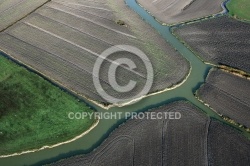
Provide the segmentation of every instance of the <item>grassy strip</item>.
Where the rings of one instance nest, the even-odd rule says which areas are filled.
[[[250,20],[250,1],[248,0],[232,0],[227,4],[227,8],[229,9],[229,14],[234,17],[245,20]]]
[[[94,119],[86,118],[82,120],[71,120],[67,117],[69,112],[92,112],[92,110],[84,104],[80,102],[76,99],[37,75],[28,71],[24,68],[17,65],[4,57],[0,56],[0,133],[0,155],[3,155],[40,148],[46,145],[51,145],[69,140],[89,129],[95,121]]]
[[[230,66],[223,65],[219,65],[218,68],[222,69],[222,70],[238,76],[248,79],[250,78],[250,74],[244,71],[230,67]]]
[[[218,115],[224,120],[233,125],[243,129],[249,133],[250,133],[250,128],[248,128],[245,126],[241,124],[236,122],[232,119],[224,115],[220,114]]]

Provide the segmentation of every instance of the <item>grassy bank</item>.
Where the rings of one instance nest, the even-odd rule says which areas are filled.
[[[71,120],[67,117],[69,112],[92,112],[92,110],[84,104],[80,102],[75,98],[64,92],[47,81],[35,74],[30,72],[24,68],[19,66],[0,55],[0,155],[4,155],[28,150],[40,148],[46,145],[51,145],[71,139],[87,130],[94,123],[94,119],[87,118],[83,120]]]
[[[241,19],[250,20],[250,1],[248,0],[231,0],[227,5],[228,10],[229,8],[229,13],[230,15]]]

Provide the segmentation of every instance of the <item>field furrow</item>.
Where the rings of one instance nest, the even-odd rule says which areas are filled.
[[[120,44],[127,44],[131,43],[135,44],[137,40],[130,38],[127,37],[122,34],[114,34],[114,31],[112,31],[106,28],[101,27],[93,23],[86,20],[82,19],[78,17],[74,17],[74,16],[64,12],[65,11],[56,10],[52,8],[50,8],[44,7],[37,12],[40,14],[46,16],[52,19],[56,20],[61,23],[63,23],[70,26],[73,26],[86,33],[97,38],[105,39],[105,40],[113,45]]]
[[[84,16],[87,14],[82,12],[59,4],[52,3],[48,3],[50,4],[45,5],[53,9],[55,9],[63,12],[73,16],[81,19],[82,20],[93,23],[94,24],[110,31],[113,33],[117,33],[131,38],[136,38],[136,37],[130,34],[120,31],[120,28],[117,27],[119,27],[117,24],[116,28],[112,28],[104,24],[104,22],[100,23],[99,21],[96,21],[96,19],[92,17],[90,17]]]
[[[206,165],[206,143],[207,131],[206,129],[209,122],[209,118],[202,114],[198,112],[196,108],[191,105],[186,104],[176,107],[172,107],[170,111],[173,112],[180,112],[182,117],[178,120],[168,120],[167,125],[166,131],[163,133],[166,133],[164,147],[165,151],[164,160],[166,165],[181,165],[185,162],[185,165]]]
[[[249,91],[250,81],[244,78],[242,78],[220,70],[214,70],[210,72],[210,73],[205,84],[199,89],[198,93],[198,97],[206,103],[211,107],[218,113],[230,118],[239,123],[246,126],[246,127],[250,127],[250,107],[249,102],[250,104]]]
[[[115,21],[112,19],[114,19],[112,11],[102,8],[89,8],[88,6],[74,3],[68,2],[56,2],[54,1],[55,4],[58,4],[63,6],[69,9],[74,9],[78,10],[82,12],[82,15],[84,12],[84,16],[86,13],[87,17],[92,16],[101,18],[107,21]]]
[[[106,27],[108,27],[112,29],[125,34],[126,35],[133,35],[126,26],[122,26],[116,23],[114,24],[115,20],[116,22],[115,18],[110,19],[105,13],[101,12],[99,14],[95,14],[89,13],[85,10],[87,9],[75,8],[74,7],[67,5],[69,4],[61,3],[50,3],[49,6],[53,8],[54,7],[62,9],[65,11],[70,11],[68,12],[74,13],[87,19],[93,21],[102,25]],[[110,15],[110,12],[109,13]]]
[[[225,65],[234,68],[242,70],[246,72],[250,73],[250,37],[250,24],[236,20],[227,16],[217,18],[208,20],[197,23],[189,24],[181,27],[174,31],[187,45],[205,61],[217,65]]]
[[[56,166],[65,166],[69,164],[75,166],[87,164],[92,165],[101,165],[105,163],[104,165],[116,166],[117,165],[167,165],[171,166],[182,165],[200,165],[204,166],[209,165],[213,166],[222,165],[227,165],[231,166],[240,165],[244,166],[248,165],[250,157],[250,141],[235,129],[216,120],[210,118],[204,114],[194,106],[189,103],[183,101],[179,101],[157,108],[151,110],[145,114],[154,112],[155,113],[180,112],[183,118],[179,119],[153,119],[141,118],[137,119],[133,118],[120,126],[96,149],[87,155],[79,155],[50,164]],[[113,153],[117,151],[117,155]]]
[[[83,0],[85,1],[79,0],[72,0],[68,1],[64,0],[53,0],[53,2],[68,3],[73,3],[79,5],[84,5],[90,8],[100,8],[105,10],[109,10],[113,12],[109,7],[105,1],[95,0]]]
[[[243,166],[245,165],[249,165],[250,161],[250,144],[249,140],[242,135],[237,131],[226,125],[224,125],[220,122],[216,121],[213,120],[210,125],[209,129],[208,142],[208,153],[209,165],[213,166],[222,165],[232,166],[239,165]]]
[[[150,93],[165,89],[181,82],[186,76],[189,71],[189,63],[173,48],[151,27],[147,24],[135,13],[131,12],[125,4],[117,1],[110,2],[106,1],[85,1],[73,0],[69,1],[57,0],[48,3],[6,30],[0,36],[0,49],[7,53],[12,57],[31,67],[40,73],[57,82],[62,86],[76,93],[98,102],[108,104],[97,92],[94,85],[93,78],[97,78],[97,73],[93,74],[93,69],[97,58],[104,59],[99,55],[107,49],[113,46],[118,47],[123,51],[110,55],[105,59],[101,65],[99,73],[99,78],[102,86],[97,89],[103,91],[116,98],[125,100],[141,97],[137,95],[142,91],[147,80],[147,73],[153,74],[153,85],[148,93]],[[116,45],[130,45],[138,48],[146,54],[148,58],[141,58],[129,52],[122,47]],[[136,83],[132,91],[126,92],[119,92],[119,86],[113,83],[111,78],[116,81],[118,85],[125,86],[132,80]],[[125,58],[130,60],[135,63],[136,68],[132,69],[127,65],[120,65],[116,61],[120,58]],[[146,71],[146,67],[143,61],[152,62],[153,71]],[[125,26],[117,25],[116,20],[121,20],[125,22]],[[110,68],[111,64],[118,66],[114,73]],[[109,73],[113,74],[110,77]]]
[[[113,20],[114,22],[115,18],[115,17],[112,11],[111,10],[99,7],[89,6],[81,4],[74,3],[68,2],[62,2],[54,1],[60,3],[61,3],[73,8],[80,9],[82,11],[84,11],[90,14],[96,15],[97,16],[101,16],[106,19],[109,20]],[[103,17],[104,16],[106,17]]]
[[[0,5],[0,23],[1,21],[0,27],[0,31],[2,31],[3,30],[17,21],[21,19],[34,10],[48,1],[49,0],[18,0],[20,1],[14,0],[4,0]]]
[[[154,16],[159,20],[162,22],[169,24],[176,24],[181,22],[185,22],[196,19],[211,15],[216,14],[222,11],[222,9],[221,4],[225,1],[223,0],[138,0],[138,4],[139,3],[145,8]]]
[[[25,0],[7,0],[9,1],[4,1],[0,2],[0,14],[4,14],[2,13],[6,12],[12,8],[16,7],[17,6]]]
[[[41,73],[47,76],[57,82],[61,83],[69,89],[78,92],[83,95],[86,90],[86,96],[92,97],[96,97],[101,101],[102,101],[96,91],[92,85],[92,80],[84,79],[85,78],[91,77],[91,75],[78,68],[75,66],[69,65],[65,60],[64,62],[61,58],[57,58],[57,56],[53,56],[47,52],[22,41],[23,42],[8,35],[2,34],[0,44],[1,42],[1,48],[6,52],[15,58],[19,57],[18,58],[21,62],[25,62],[25,64],[39,71],[43,71]],[[11,40],[12,45],[5,45]],[[28,50],[33,54],[26,54]],[[35,56],[39,54],[41,56]],[[93,96],[90,92],[93,92]],[[71,66],[71,68],[67,67]],[[105,85],[105,83],[102,84]]]

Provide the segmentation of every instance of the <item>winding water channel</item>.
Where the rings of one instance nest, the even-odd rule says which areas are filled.
[[[187,100],[189,101],[202,110],[209,116],[221,120],[221,118],[210,109],[196,99],[193,94],[199,87],[204,81],[211,66],[205,64],[198,58],[175,37],[172,35],[170,27],[164,26],[159,23],[149,14],[141,7],[137,4],[135,0],[126,0],[127,5],[140,15],[140,16],[160,33],[164,39],[172,45],[177,50],[190,62],[191,70],[190,74],[186,81],[180,86],[172,90],[168,91],[155,95],[147,97],[135,104],[119,108],[115,107],[108,110],[105,110],[87,101],[84,101],[93,106],[97,111],[108,112],[114,112],[118,111],[121,112],[125,112],[145,111],[150,108],[152,108],[175,101],[180,100]],[[0,159],[0,165],[6,165],[10,166],[15,165],[39,165],[49,163],[67,157],[78,154],[90,152],[104,141],[110,133],[112,131],[126,120],[106,120],[102,119],[104,120],[100,120],[99,125],[95,128],[87,135],[73,142],[50,149],[47,149],[32,153],[24,154],[24,155],[5,158]],[[244,133],[246,136],[250,137],[250,134]]]

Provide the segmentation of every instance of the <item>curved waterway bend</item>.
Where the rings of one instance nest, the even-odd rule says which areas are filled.
[[[137,4],[135,0],[126,0],[127,5],[140,15],[143,19],[156,29],[162,36],[162,37],[180,52],[190,63],[191,67],[191,71],[189,76],[185,82],[180,86],[172,90],[161,93],[147,97],[135,104],[119,108],[115,107],[108,110],[105,110],[85,100],[85,102],[93,106],[97,111],[108,112],[125,112],[145,111],[150,108],[152,108],[175,101],[182,99],[188,100],[189,101],[202,110],[211,117],[221,120],[220,117],[211,110],[196,99],[193,94],[196,89],[203,83],[208,72],[211,67],[205,64],[198,58],[187,48],[177,39],[171,34],[170,27],[161,25],[150,15],[141,7]],[[95,128],[88,134],[81,138],[73,142],[50,149],[46,149],[39,151],[22,155],[5,158],[0,159],[0,165],[6,165],[10,166],[15,165],[39,165],[48,163],[56,161],[60,159],[74,155],[83,153],[87,153],[91,151],[103,142],[112,131],[126,120],[116,120],[100,120],[99,125]]]

